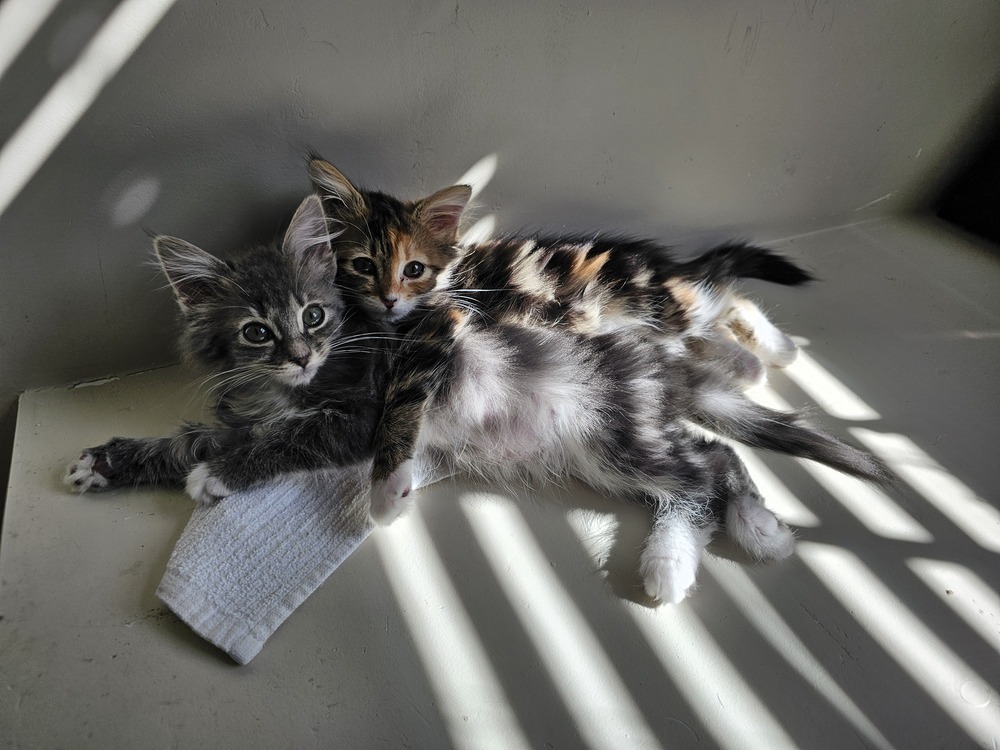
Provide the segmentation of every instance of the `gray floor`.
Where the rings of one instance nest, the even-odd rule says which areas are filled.
[[[66,493],[58,482],[62,466],[81,448],[116,434],[152,434],[169,430],[181,411],[198,407],[179,369],[157,371],[91,387],[31,392],[22,398],[0,559],[0,747],[556,747],[897,748],[996,747],[1000,733],[1000,601],[997,594],[1000,506],[995,469],[1000,447],[1000,262],[978,244],[931,223],[884,219],[806,235],[769,238],[807,264],[823,280],[808,290],[757,289],[780,326],[807,341],[806,356],[762,398],[815,406],[821,422],[885,455],[901,476],[900,488],[886,495],[791,460],[757,455],[750,466],[773,506],[798,527],[799,551],[783,564],[761,567],[735,562],[721,544],[705,557],[698,593],[682,606],[649,608],[635,602],[634,564],[644,518],[621,514],[583,493],[561,492],[562,505],[510,500],[457,482],[426,490],[419,512],[369,538],[280,629],[250,666],[239,667],[194,635],[152,595],[192,507],[181,494],[128,492],[84,499]]]

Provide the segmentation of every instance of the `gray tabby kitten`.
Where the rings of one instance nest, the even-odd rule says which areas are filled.
[[[219,425],[188,424],[171,437],[115,439],[85,451],[68,468],[64,481],[81,491],[139,485],[184,486],[195,501],[205,504],[286,473],[358,462],[370,457],[374,428],[382,407],[387,351],[378,340],[385,335],[379,326],[346,307],[335,281],[336,265],[320,200],[312,195],[298,207],[280,246],[259,246],[232,260],[221,260],[180,239],[162,236],[154,240],[155,252],[179,303],[183,325],[181,348],[187,359],[207,370],[212,388],[220,394],[214,408]]]

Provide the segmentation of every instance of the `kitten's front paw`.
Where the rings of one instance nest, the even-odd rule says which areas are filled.
[[[406,460],[401,464],[384,480],[373,481],[371,489],[370,502],[370,514],[374,521],[380,524],[387,525],[397,518],[407,506],[407,499],[412,491],[412,476],[413,460]]]
[[[93,448],[82,452],[79,458],[68,466],[63,479],[64,483],[81,493],[91,490],[97,491],[108,488],[109,483],[108,475],[110,472],[110,465],[106,456],[102,454],[95,453]]]
[[[212,474],[208,463],[200,463],[195,466],[188,475],[185,488],[188,495],[199,505],[206,506],[210,505],[234,493],[222,480]]]

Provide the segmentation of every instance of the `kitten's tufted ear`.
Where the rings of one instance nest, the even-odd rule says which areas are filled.
[[[361,208],[364,204],[363,197],[346,176],[341,173],[336,167],[320,158],[312,158],[309,162],[308,169],[309,177],[317,191],[327,197],[338,201],[348,208]],[[335,210],[336,206],[329,206]]]
[[[459,227],[462,216],[472,195],[472,188],[466,185],[456,185],[441,190],[418,202],[416,208],[417,216],[422,225],[438,238],[450,244],[457,240]]]
[[[336,260],[330,244],[331,239],[335,234],[331,235],[321,199],[317,194],[311,194],[305,198],[296,211],[287,229],[282,242],[283,249],[294,257],[301,260],[321,260],[328,265],[328,270],[332,271],[336,270]]]
[[[197,247],[181,239],[162,235],[154,238],[154,248],[160,265],[169,282],[182,309],[198,304],[216,295],[221,285],[221,273],[224,268],[223,262]]]

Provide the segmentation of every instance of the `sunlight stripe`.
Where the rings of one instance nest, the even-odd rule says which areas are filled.
[[[793,410],[791,404],[777,393],[770,385],[763,384],[755,386],[747,391],[746,395],[761,404],[770,408],[780,411],[788,412]]]
[[[739,565],[731,563],[727,564],[705,555],[702,565],[715,581],[728,595],[758,632],[790,666],[841,714],[857,732],[863,734],[867,743],[880,748],[893,748],[892,744],[879,730],[822,665],[762,593],[750,577]]]
[[[906,561],[907,566],[942,600],[995,650],[1000,654],[1000,594],[967,567],[950,561],[920,558],[911,558]]]
[[[616,532],[619,526],[618,518],[612,513],[601,513],[587,509],[572,508],[567,510],[566,517],[567,522],[581,542],[586,552],[593,561],[595,570],[600,570],[606,562]]]
[[[526,738],[472,623],[455,590],[420,516],[415,511],[386,528],[378,529],[373,537],[389,582],[398,602],[437,700],[437,705],[454,746],[460,750],[468,748],[529,748],[530,744]]]
[[[58,80],[0,150],[0,217],[11,203],[93,103],[104,87],[118,72],[172,6],[176,0],[122,0],[81,53],[77,60]]]
[[[975,741],[984,746],[993,740],[996,728],[1000,726],[1000,705],[994,700],[977,705],[969,701],[963,692],[970,685],[978,686],[989,695],[989,690],[981,676],[966,664],[897,597],[857,556],[845,549],[812,542],[799,542],[798,555],[856,620],[942,709]]]
[[[852,421],[868,421],[880,419],[879,414],[805,352],[800,350],[796,360],[783,371],[797,386],[807,393],[814,402],[833,417]]]
[[[496,227],[496,218],[494,214],[489,214],[480,219],[472,226],[462,234],[460,244],[465,245],[473,244],[483,242],[489,240],[492,236]]]
[[[498,501],[471,506],[463,504],[462,508],[487,559],[516,614],[537,651],[582,736],[591,748],[659,748],[659,743],[583,616],[558,580],[518,510],[509,503]]]
[[[837,499],[839,503],[870,531],[880,537],[918,543],[928,543],[933,541],[933,535],[904,510],[883,491],[860,480],[843,474],[835,470],[808,460],[798,459],[803,468],[821,485]]]
[[[698,618],[685,603],[651,610],[634,605],[628,608],[633,619],[673,682],[684,694],[689,704],[712,736],[718,746],[727,750],[745,750],[749,748],[766,748],[776,750],[797,747],[794,742],[730,661]]]
[[[887,462],[894,471],[971,539],[985,549],[1000,553],[1000,511],[974,492],[922,450],[909,438],[903,435],[883,433],[861,428],[849,428],[852,435]]]
[[[483,157],[474,164],[456,181],[455,185],[468,185],[471,189],[471,199],[475,199],[495,176],[499,162],[498,153],[492,153]]]
[[[50,17],[59,0],[6,0],[0,4],[0,79],[2,79],[7,70],[44,22]]]

